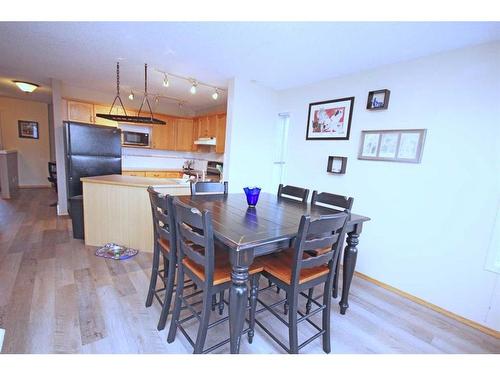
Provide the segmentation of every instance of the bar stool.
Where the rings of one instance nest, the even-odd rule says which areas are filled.
[[[341,209],[345,212],[350,212],[353,206],[354,198],[330,193],[324,192],[319,193],[314,189],[311,200],[311,205],[316,206],[322,206],[335,209]],[[342,255],[339,253],[339,260],[337,263],[335,271],[334,278],[332,296],[333,298],[337,298],[338,294],[338,289],[340,266],[340,260]],[[321,249],[310,252],[308,252],[312,255],[317,255],[321,253]],[[314,293],[311,290],[310,294]],[[344,238],[340,241],[343,242]]]
[[[257,301],[264,307],[250,316],[266,310],[270,312],[289,329],[289,343],[288,347],[277,338],[263,323],[256,319],[250,322],[251,328],[255,322],[277,343],[288,353],[295,353],[318,337],[323,336],[323,350],[327,353],[331,351],[330,338],[330,325],[331,293],[334,269],[340,252],[341,240],[345,233],[348,213],[342,212],[337,214],[321,216],[320,218],[313,220],[308,216],[302,216],[294,246],[281,252],[265,256],[260,259],[260,263],[264,268],[262,275],[285,291],[286,298],[268,305],[257,296]],[[299,345],[298,340],[298,332],[297,325],[305,320],[314,327],[318,332],[314,335]],[[304,297],[318,307],[312,311],[304,312],[298,310],[298,302],[299,296]],[[322,304],[317,301],[321,296],[314,298],[306,294],[305,291],[320,285],[324,287]],[[274,307],[287,301],[289,305],[288,322],[281,317]],[[322,327],[317,325],[309,318],[322,311]],[[318,249],[328,248],[331,249],[317,256],[311,256],[306,252]]]
[[[178,244],[178,283],[174,307],[167,342],[172,343],[175,339],[178,328],[194,349],[195,354],[210,352],[229,342],[228,338],[206,349],[204,348],[208,329],[219,325],[228,320],[228,316],[209,324],[212,297],[231,287],[231,265],[229,261],[227,249],[218,245],[214,240],[212,224],[212,215],[208,210],[200,211],[181,202],[175,198],[173,202],[175,213],[175,225]],[[254,262],[249,271],[251,284],[250,289],[253,296],[247,309],[255,312],[258,279],[256,275],[263,270],[258,262]],[[182,325],[193,318],[199,320],[199,325],[196,339],[192,339]],[[189,276],[197,286],[199,290],[188,297],[184,296],[184,275]],[[196,294],[202,294],[202,308],[200,312],[196,310],[189,299]],[[180,320],[180,311],[183,306],[188,308],[192,314]],[[243,334],[248,333],[249,341],[253,338],[253,330],[249,327],[243,331]]]
[[[177,262],[177,249],[174,226],[172,202],[172,197],[162,195],[156,191],[151,186],[147,189],[150,198],[152,213],[154,233],[154,246],[152,268],[149,288],[145,306],[150,307],[155,297],[162,307],[157,329],[162,331],[165,327],[167,318],[169,313],[172,295],[175,290],[175,278]],[[158,277],[160,277],[163,283],[163,287],[158,289],[156,287]],[[161,255],[163,263],[163,270],[159,269]],[[194,286],[188,280],[188,287]],[[165,292],[163,298],[159,294]]]

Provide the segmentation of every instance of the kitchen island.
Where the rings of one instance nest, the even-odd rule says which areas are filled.
[[[143,251],[153,252],[153,226],[150,202],[147,187],[152,185],[159,193],[174,195],[190,195],[190,189],[189,182],[181,179],[157,178],[117,175],[104,175],[106,176],[87,177],[81,178],[83,185],[83,197],[84,215],[85,245],[100,246],[110,242]]]

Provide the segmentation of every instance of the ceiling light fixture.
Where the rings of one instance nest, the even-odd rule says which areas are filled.
[[[133,91],[131,91],[128,97],[129,99],[129,100],[133,101],[134,99],[134,95]]]
[[[13,83],[15,83],[20,90],[26,93],[31,93],[36,90],[39,86],[39,85],[33,83],[22,81],[14,80]]]
[[[163,85],[165,88],[169,87],[170,84],[169,81],[167,74],[164,74]]]
[[[194,95],[197,91],[197,87],[198,85],[197,81],[193,80],[192,81],[192,85],[190,89],[190,93]]]
[[[217,88],[216,88],[213,94],[212,95],[213,100],[217,100],[219,97],[219,92]]]

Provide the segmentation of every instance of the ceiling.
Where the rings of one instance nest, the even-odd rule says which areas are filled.
[[[500,40],[500,22],[453,22],[449,23],[413,22],[380,23],[372,22],[291,23],[271,22],[208,22],[204,23],[188,22],[0,22],[0,95],[25,95],[12,85],[11,79],[25,79],[43,85],[31,97],[36,100],[50,101],[49,78],[61,79],[64,84],[108,94],[111,102],[115,88],[115,62],[121,57],[121,86],[126,98],[130,89],[143,92],[144,62],[149,64],[149,92],[176,97],[188,102],[186,106],[196,111],[225,102],[226,94],[216,103],[211,97],[212,89],[200,87],[197,95],[190,95],[188,82],[172,78],[170,88],[162,87],[163,75],[155,70],[167,71],[225,88],[229,79],[236,76],[256,81],[261,85],[278,90],[295,87],[342,75],[466,46]]]

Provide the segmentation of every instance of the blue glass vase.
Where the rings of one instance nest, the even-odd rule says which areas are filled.
[[[256,187],[248,188],[250,187],[246,187],[243,189],[246,195],[247,202],[250,207],[253,207],[257,204],[261,188]]]

